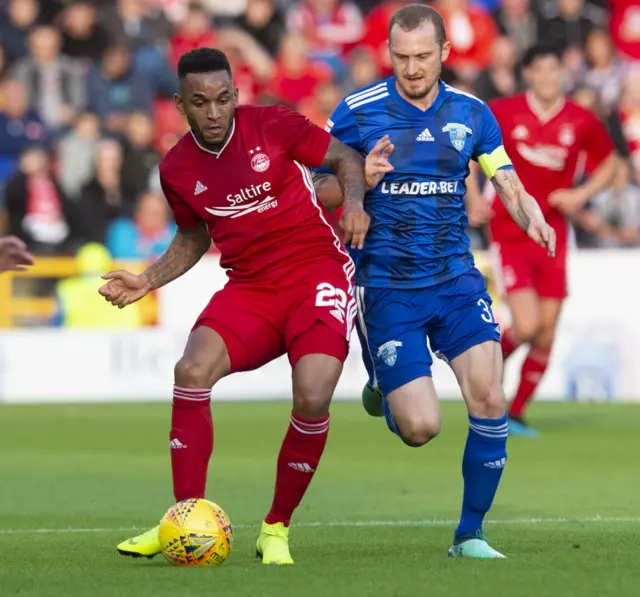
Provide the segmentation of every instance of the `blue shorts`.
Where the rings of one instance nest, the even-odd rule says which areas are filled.
[[[473,346],[488,341],[500,342],[499,326],[495,320],[491,307],[492,300],[487,292],[484,277],[475,268],[453,279],[431,287],[411,289],[375,288],[356,287],[356,295],[358,306],[358,332],[363,351],[363,359],[369,375],[369,383],[378,386],[385,395],[417,378],[431,375],[432,358],[427,346],[427,337],[433,353],[449,362]]]

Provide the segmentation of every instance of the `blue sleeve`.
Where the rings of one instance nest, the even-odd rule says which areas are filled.
[[[343,99],[329,118],[324,128],[327,132],[359,153],[363,153],[363,148],[358,125],[352,111]],[[329,173],[333,172],[329,169],[317,168],[314,172]]]
[[[508,168],[513,168],[510,160],[504,148],[501,130],[495,117],[487,105],[483,103],[476,126],[478,133],[472,157],[475,161],[479,162],[483,170],[488,178],[492,178],[497,170]]]

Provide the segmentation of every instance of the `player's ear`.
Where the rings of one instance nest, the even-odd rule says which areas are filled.
[[[445,41],[442,47],[441,52],[441,62],[445,62],[448,58],[450,53],[451,47],[451,42],[449,41]]]
[[[183,100],[182,99],[178,94],[174,94],[174,102],[177,109],[180,113],[181,115],[186,116],[186,114]]]
[[[239,91],[238,87],[234,87],[233,100],[234,98],[234,106],[237,106],[239,102]]]

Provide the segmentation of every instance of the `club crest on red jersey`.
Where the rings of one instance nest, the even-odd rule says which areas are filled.
[[[251,161],[251,166],[254,171],[262,173],[266,171],[270,166],[270,161],[267,155],[261,152],[261,147],[257,147],[249,151],[250,155],[252,156]]]
[[[513,129],[512,134],[512,138],[516,139],[517,140],[526,140],[529,134],[528,129],[523,125],[518,125]]]
[[[558,139],[561,144],[565,146],[572,146],[575,142],[575,133],[574,128],[571,124],[566,124],[561,126]]]

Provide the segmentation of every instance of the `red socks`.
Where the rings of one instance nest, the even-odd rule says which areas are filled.
[[[503,356],[503,360],[506,361],[511,354],[518,348],[519,344],[516,343],[514,335],[511,329],[509,328],[502,332],[501,337],[501,345]]]
[[[270,510],[265,520],[270,525],[281,521],[285,526],[289,525],[292,514],[301,501],[313,477],[325,447],[329,428],[329,417],[315,420],[306,420],[292,413],[289,427],[281,447],[278,459],[274,499]]]
[[[174,494],[176,502],[192,498],[204,498],[209,460],[213,449],[213,425],[210,405],[211,389],[203,389],[185,388],[174,386],[170,442],[170,447]]]
[[[521,417],[527,404],[530,400],[535,392],[547,368],[550,354],[550,350],[542,350],[534,347],[529,352],[521,368],[520,383],[515,396],[509,407],[509,415],[517,417]]]

